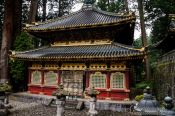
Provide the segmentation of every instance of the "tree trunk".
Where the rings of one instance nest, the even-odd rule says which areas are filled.
[[[42,21],[45,21],[46,19],[46,8],[47,0],[42,0],[43,2],[43,12],[42,17]]]
[[[61,6],[61,0],[59,0],[59,9],[58,13],[59,11],[58,17],[61,17],[62,15],[62,7],[64,6]]]
[[[29,13],[28,22],[30,24],[33,22],[35,22],[35,19],[37,12],[38,0],[31,0],[30,9]]]
[[[124,0],[124,4],[126,12],[129,12],[128,3],[128,1],[126,0]]]
[[[144,18],[143,5],[143,0],[138,0],[138,7],[140,19],[141,31],[142,45],[142,46],[146,47],[147,45],[146,32],[145,27]]]
[[[5,82],[9,80],[8,75],[8,52],[11,46],[11,42],[13,30],[13,14],[14,6],[13,8],[14,2],[14,0],[6,0],[5,3],[5,11],[4,18],[3,29],[2,38],[1,53],[0,60],[1,75],[0,82]]]
[[[140,19],[141,31],[142,45],[143,47],[147,48],[147,43],[146,33],[144,19],[143,4],[143,0],[137,0],[138,2],[138,7]],[[147,55],[145,58],[145,65],[146,75],[146,79],[149,80],[150,78],[149,63],[149,59]],[[147,54],[148,52],[146,48],[146,50]]]
[[[13,22],[13,33],[12,44],[13,44],[16,38],[21,32],[22,24],[21,26],[22,16],[21,18],[22,14],[22,0],[15,0],[14,7]]]

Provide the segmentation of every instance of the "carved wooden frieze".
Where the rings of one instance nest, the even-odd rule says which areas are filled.
[[[86,65],[83,63],[63,63],[61,66],[61,70],[85,70],[86,69]]]
[[[92,70],[106,70],[107,68],[107,64],[95,63],[94,64],[90,64],[89,69]]]
[[[110,66],[110,70],[115,70],[122,71],[126,70],[126,65],[124,64],[111,64]]]

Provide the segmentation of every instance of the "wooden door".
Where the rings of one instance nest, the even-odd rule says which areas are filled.
[[[76,96],[82,96],[83,94],[83,71],[62,71],[61,76],[61,82],[63,83],[64,87],[65,90],[68,91],[69,95]]]

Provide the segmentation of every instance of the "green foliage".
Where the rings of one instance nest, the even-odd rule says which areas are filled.
[[[97,5],[101,10],[106,11],[107,11],[108,2],[107,4],[108,0],[99,0],[97,3]]]
[[[22,0],[22,15],[21,19],[22,17],[21,21],[22,23],[26,23],[28,19],[29,9],[30,4],[29,6],[29,0]]]
[[[146,19],[152,22],[153,29],[152,34],[152,42],[155,43],[156,43],[165,38],[168,32],[169,21],[168,16],[170,14],[175,14],[175,0],[148,0],[146,1],[145,2],[145,10],[147,11],[147,15]]]
[[[145,7],[148,13],[149,14],[147,18],[151,20],[156,18],[159,17],[163,16],[164,13],[166,15],[175,13],[175,1],[173,0],[145,0],[145,3],[146,1]]]
[[[168,17],[166,16],[158,18],[153,22],[152,40],[151,39],[152,43],[156,43],[165,38],[168,32],[169,22],[170,24]]]
[[[141,38],[136,38],[138,39],[134,40],[133,45],[135,48],[141,48],[142,46],[142,42]]]
[[[32,37],[28,34],[24,32],[22,32],[16,39],[14,43],[14,50],[17,51],[21,51],[28,50],[34,48],[33,43]]]
[[[149,81],[141,81],[141,82],[136,84],[135,87],[137,89],[144,89],[148,86],[152,88],[153,84],[153,82]]]
[[[99,0],[97,3],[97,8],[98,6],[101,10],[106,11],[113,12],[117,12],[121,11],[124,7],[123,1],[119,0],[110,1],[108,0]]]
[[[48,12],[49,10],[47,17],[47,19],[50,19],[60,17],[64,15],[69,14],[72,7],[75,3],[75,0],[48,0],[47,4],[48,2]]]
[[[25,86],[26,85],[28,85],[25,83],[25,79],[27,79],[27,70],[24,68],[26,67],[24,61],[16,60],[12,61],[14,60],[10,60],[9,64],[10,66],[11,82],[14,90],[19,91],[19,90],[23,90]],[[22,32],[21,35],[18,36],[15,41],[14,45],[14,49],[15,51],[19,51],[28,50],[33,48],[32,39],[32,37],[26,33],[24,32]]]
[[[11,86],[7,83],[0,83],[0,92],[6,92],[11,90]]]
[[[139,102],[140,101],[144,98],[144,95],[137,95],[135,98],[135,100]]]

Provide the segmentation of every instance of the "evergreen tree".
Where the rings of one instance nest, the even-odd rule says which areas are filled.
[[[37,15],[38,4],[38,0],[31,0],[30,7],[30,9],[28,18],[28,22],[30,25],[33,21],[34,23]]]
[[[148,0],[146,1],[145,2],[145,8],[148,13],[147,20],[152,22],[153,27],[152,36],[152,42],[155,43],[156,43],[165,38],[168,32],[168,28],[170,21],[169,23],[168,15],[171,14],[175,14],[175,1],[173,0]]]
[[[27,84],[27,73],[28,75],[27,71],[26,67],[27,67],[25,62],[24,61],[16,60],[18,59],[12,60],[14,59],[10,60],[10,69],[11,79],[11,83],[13,87],[13,90],[17,91],[21,91],[26,90]],[[32,38],[30,35],[24,32],[22,32],[16,39],[14,43],[14,47],[13,45],[15,51],[21,51],[28,50],[34,48],[34,46]]]
[[[27,23],[28,19],[28,17],[30,6],[30,0],[23,0],[22,3],[22,17],[21,22],[22,24]]]
[[[101,10],[106,11],[112,12],[116,12],[116,13],[124,10],[124,5],[125,5],[123,1],[124,0],[99,0],[97,3],[97,8],[98,6]]]
[[[65,15],[69,14],[71,9],[72,9],[72,7],[75,3],[75,1],[73,0],[48,0],[48,6],[49,10],[48,17],[49,19],[63,16],[64,15]]]

